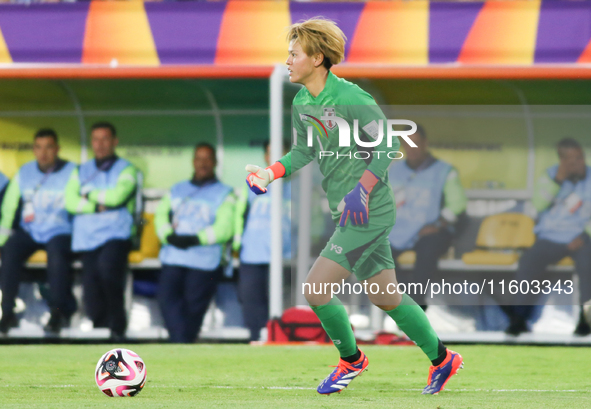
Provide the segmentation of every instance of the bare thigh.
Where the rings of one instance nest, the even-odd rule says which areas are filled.
[[[309,304],[313,306],[326,305],[331,299],[330,283],[340,283],[349,277],[351,273],[339,264],[327,258],[320,256],[316,260],[309,273],[306,279],[306,284],[311,284],[303,286],[304,295]]]

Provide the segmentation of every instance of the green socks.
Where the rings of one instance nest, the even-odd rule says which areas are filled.
[[[401,304],[387,313],[397,324],[400,329],[413,341],[417,344],[432,362],[441,363],[445,357],[446,350],[433,329],[423,309],[410,298],[407,294],[403,294]],[[341,357],[350,357],[357,353],[357,345],[347,313],[343,305],[337,297],[333,297],[329,303],[324,305],[311,307],[321,321],[323,327],[337,348]]]
[[[401,304],[394,309],[386,312],[396,323],[401,330],[413,341],[418,345],[431,361],[437,361],[445,351],[445,348],[434,331],[423,309],[407,294],[403,294]]]
[[[333,297],[329,303],[324,305],[311,307],[320,320],[324,329],[338,350],[341,357],[348,357],[356,354],[357,350],[356,342],[348,315],[343,305],[337,297]]]

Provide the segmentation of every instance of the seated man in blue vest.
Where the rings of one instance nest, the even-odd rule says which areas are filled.
[[[467,200],[459,178],[458,171],[451,165],[434,157],[429,151],[427,136],[422,126],[418,125],[416,133],[410,137],[418,148],[406,148],[406,160],[395,160],[389,171],[390,182],[394,192],[397,208],[396,223],[389,236],[394,258],[396,259],[405,251],[413,249],[416,253],[416,259],[410,283],[420,283],[424,286],[437,270],[438,259],[449,249],[456,225],[465,214]],[[425,297],[419,294],[408,294],[424,309],[428,308]]]
[[[583,304],[591,299],[591,168],[585,164],[584,152],[580,144],[572,138],[564,138],[556,145],[560,164],[549,167],[540,178],[535,188],[532,202],[538,213],[538,219],[534,231],[537,237],[534,245],[523,254],[519,262],[519,267],[516,279],[531,282],[538,279],[541,283],[540,273],[544,272],[548,265],[557,263],[566,256],[572,256],[579,279],[579,296],[580,310],[579,321],[575,331],[575,335],[588,335],[591,330],[585,318]],[[504,309],[509,313],[510,323],[505,332],[514,336],[528,331],[527,321],[532,315],[538,296],[529,294],[526,298],[522,296],[517,299],[527,305],[514,306]]]
[[[239,272],[239,296],[243,309],[243,319],[250,332],[250,341],[259,341],[261,329],[265,327],[269,317],[268,305],[269,301],[269,271],[271,255],[271,194],[257,195],[244,184],[236,206],[233,247],[233,252],[239,252],[240,265]],[[284,180],[283,187],[284,210],[283,215],[283,259],[289,259],[291,255],[291,182]],[[270,157],[269,142],[264,144],[265,162],[270,166]],[[273,189],[270,184],[267,189]]]
[[[49,305],[52,312],[46,330],[57,334],[68,323],[70,316],[75,312],[76,303],[72,293],[72,263],[71,240],[72,227],[71,218],[65,207],[64,199],[66,185],[76,165],[58,158],[59,147],[57,134],[51,129],[41,129],[35,134],[33,148],[36,160],[23,165],[7,187],[2,206],[2,217],[0,221],[0,245],[3,245],[2,264],[0,271],[0,288],[2,292],[2,319],[0,323],[0,332],[6,334],[10,327],[16,326],[16,318],[13,312],[22,270],[26,260],[36,251],[44,248],[47,252],[47,273],[50,292]],[[13,229],[16,220],[18,228]]]
[[[195,148],[193,161],[194,173],[192,179],[180,182],[172,187],[170,193],[161,200],[155,215],[156,231],[163,246],[159,256],[162,266],[158,295],[162,314],[172,343],[192,343],[197,338],[208,306],[216,291],[217,283],[222,273],[221,263],[224,245],[232,238],[235,198],[232,188],[220,182],[215,176],[216,152],[212,144],[200,143]]]
[[[80,252],[83,266],[84,301],[87,314],[96,327],[110,327],[112,340],[124,339],[127,323],[124,301],[125,278],[128,264],[128,256],[132,246],[131,238],[135,231],[134,216],[137,194],[141,187],[138,181],[138,171],[131,163],[117,156],[114,151],[119,142],[115,128],[110,122],[98,122],[91,127],[91,143],[95,158],[81,165],[73,172],[66,189],[66,207],[70,213],[74,214],[72,247],[75,252]]]

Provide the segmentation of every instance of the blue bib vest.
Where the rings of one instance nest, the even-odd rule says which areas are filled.
[[[99,213],[87,214],[79,214],[74,217],[72,245],[74,251],[88,251],[93,250],[114,239],[130,239],[133,223],[133,217],[125,206]],[[125,168],[132,165],[126,160],[118,158],[112,166],[106,171],[99,170],[94,159],[79,166],[79,177],[81,189],[81,194],[86,194],[94,190],[109,189],[115,188],[120,174]]]
[[[396,223],[389,236],[390,243],[395,248],[399,250],[411,249],[419,239],[418,234],[422,227],[428,224],[436,222],[440,216],[442,195],[446,179],[452,166],[442,161],[437,160],[427,168],[416,172],[408,167],[406,161],[397,161],[389,168],[389,177],[397,203]]]
[[[37,162],[33,161],[22,166],[17,175],[20,192],[23,203],[20,219],[20,227],[28,233],[38,243],[45,244],[54,236],[72,233],[72,226],[71,217],[65,208],[65,189],[71,174],[77,165],[68,162],[58,171],[47,174],[39,170]],[[30,208],[33,212],[32,215],[26,214]]]
[[[272,184],[267,187],[268,191],[266,194],[258,195],[249,190],[249,209],[242,239],[242,247],[240,255],[240,259],[242,263],[253,264],[269,264],[271,257],[271,198],[270,189],[272,189]],[[282,222],[283,258],[287,259],[291,258],[291,181],[284,181],[283,188],[283,213]]]
[[[546,210],[539,215],[538,222],[534,229],[534,233],[541,239],[545,239],[556,243],[567,244],[585,231],[585,225],[591,220],[591,167],[586,167],[586,178],[575,183],[566,179],[562,184],[553,204]],[[551,179],[554,179],[558,170],[558,164],[546,170],[548,175]]]
[[[232,188],[217,181],[200,187],[193,184],[189,181],[183,181],[173,186],[171,190],[171,201],[172,223],[175,233],[181,235],[197,235],[198,232],[214,223],[217,211],[228,195],[232,192]],[[222,245],[218,244],[194,246],[187,249],[180,249],[170,245],[163,246],[159,256],[162,264],[181,266],[209,271],[215,270],[220,264],[222,256]]]

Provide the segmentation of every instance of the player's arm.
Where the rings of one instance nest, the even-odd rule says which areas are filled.
[[[371,161],[354,189],[346,195],[336,209],[342,212],[339,225],[344,227],[349,217],[353,225],[364,224],[368,223],[370,194],[377,183],[381,180],[385,182],[388,168],[399,149],[400,143],[397,137],[392,137],[392,145],[388,148],[387,127],[387,120],[381,109],[370,95],[364,92],[346,97],[344,102],[351,107],[348,111],[349,122],[353,123],[356,118],[359,122],[359,126],[370,142],[379,138],[380,120],[383,136],[379,144],[374,147],[374,151],[380,151],[379,155],[375,154],[371,155]]]
[[[86,198],[81,195],[80,194],[81,187],[79,177],[79,171],[77,167],[72,172],[66,186],[65,195],[65,206],[67,211],[72,214],[84,214],[95,213],[97,210],[97,203]]]
[[[536,184],[533,195],[532,199],[532,203],[535,208],[538,212],[542,212],[552,205],[561,187],[555,180],[551,178],[546,171],[539,179]]]
[[[242,236],[244,231],[246,214],[247,214],[248,204],[248,191],[249,191],[247,186],[243,186],[239,196],[236,203],[234,215],[234,236],[232,246],[233,251],[239,251],[241,247],[242,240]]]
[[[246,170],[251,173],[247,177],[247,183],[250,188],[256,195],[266,193],[268,184],[274,180],[281,177],[287,177],[298,170],[302,168],[314,160],[315,154],[315,150],[314,146],[307,146],[307,136],[305,128],[302,124],[297,111],[297,107],[294,106],[292,117],[292,122],[296,136],[296,139],[290,151],[276,162],[265,169],[263,169],[255,165],[247,165]]]
[[[164,245],[168,244],[167,237],[175,232],[170,221],[171,203],[171,199],[170,194],[166,194],[160,201],[156,209],[155,214],[154,221],[157,235],[161,243]]]
[[[17,174],[9,183],[2,202],[2,216],[0,222],[0,247],[4,245],[12,233],[12,229],[20,203],[21,197],[19,181],[19,174]]]
[[[257,195],[266,193],[268,184],[281,177],[286,177],[305,166],[313,160],[315,156],[314,149],[310,147],[301,147],[295,144],[290,151],[276,162],[265,169],[255,165],[247,165],[246,170],[251,173],[247,177],[247,183],[251,190]]]
[[[91,191],[88,195],[88,199],[94,202],[107,207],[119,207],[124,205],[127,203],[137,187],[137,171],[135,167],[130,165],[123,170],[118,177],[115,187],[108,189],[99,189]]]
[[[360,131],[366,135],[370,141],[377,139],[379,130],[380,119],[382,123],[381,131],[383,132],[383,137],[378,145],[374,147],[374,151],[381,151],[380,155],[372,155],[370,164],[367,169],[378,178],[385,181],[388,169],[397,153],[400,149],[400,142],[397,136],[393,136],[391,146],[388,146],[387,129],[387,119],[380,108],[369,94],[363,94],[356,96],[357,104],[364,106],[355,109],[359,111],[359,123]]]
[[[256,165],[252,165],[250,164],[246,165],[245,170],[249,173],[246,179],[247,184],[254,193],[258,195],[263,194],[267,192],[267,186],[273,181],[286,175],[286,169],[282,162],[278,161],[264,169]]]

